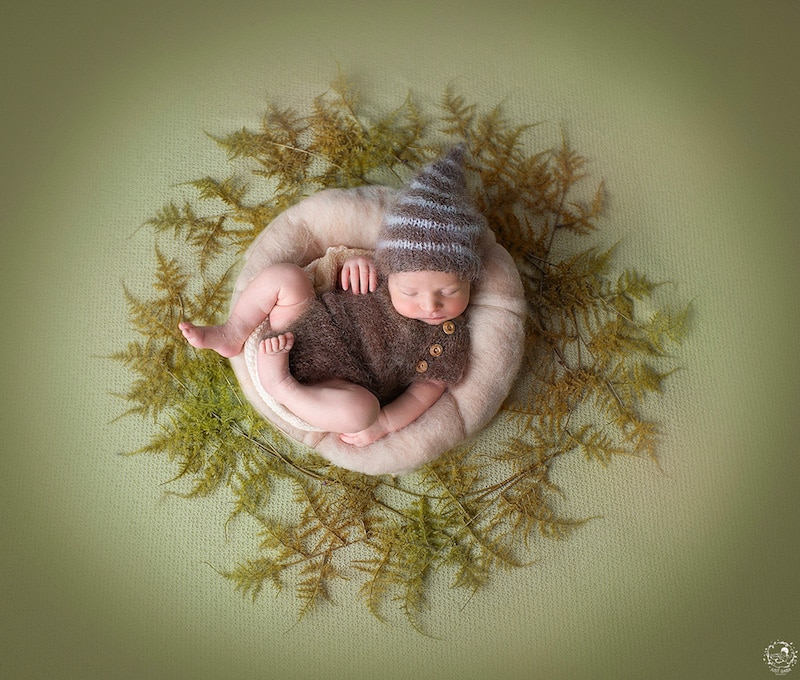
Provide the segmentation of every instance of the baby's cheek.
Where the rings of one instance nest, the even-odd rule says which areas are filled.
[[[396,311],[403,316],[409,317],[413,317],[415,312],[415,307],[411,303],[405,302],[399,302],[394,305]]]

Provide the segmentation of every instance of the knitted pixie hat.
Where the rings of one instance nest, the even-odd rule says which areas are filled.
[[[486,225],[486,220],[477,210],[467,189],[464,168],[465,144],[460,144],[436,161],[424,167],[399,194],[396,200],[384,218],[375,248],[375,260],[382,274],[428,270],[450,272],[466,280],[475,281],[481,272],[481,262],[477,247],[479,238]]]

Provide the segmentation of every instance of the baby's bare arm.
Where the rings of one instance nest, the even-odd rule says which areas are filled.
[[[343,290],[350,290],[355,294],[362,294],[370,292],[374,292],[377,287],[378,278],[377,269],[372,259],[365,256],[357,256],[347,260],[342,267],[340,275],[340,282]]]
[[[445,384],[437,381],[413,382],[399,397],[384,407],[373,425],[360,432],[340,435],[343,442],[359,446],[364,446],[373,442],[392,432],[396,431],[410,424],[431,407],[442,395],[446,388]]]

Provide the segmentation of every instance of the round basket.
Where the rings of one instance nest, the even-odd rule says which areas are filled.
[[[409,473],[473,436],[482,429],[497,412],[508,393],[519,369],[523,352],[526,303],[519,274],[508,252],[496,242],[493,233],[487,229],[482,238],[480,248],[484,268],[481,277],[473,286],[468,315],[470,331],[470,353],[467,370],[460,384],[450,387],[437,402],[413,423],[367,446],[359,448],[343,443],[338,435],[315,429],[275,402],[261,388],[255,369],[254,352],[261,331],[256,330],[246,344],[244,351],[230,360],[245,396],[262,415],[290,437],[317,450],[322,456],[340,467],[372,475]],[[274,263],[287,262],[314,269],[331,248],[373,249],[384,213],[396,192],[388,187],[363,187],[354,189],[326,189],[305,199],[280,214],[250,245],[233,291],[233,301],[261,270]]]

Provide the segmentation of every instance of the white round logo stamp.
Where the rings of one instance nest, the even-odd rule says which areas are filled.
[[[797,651],[795,647],[792,643],[784,641],[774,641],[765,648],[763,659],[772,672],[777,675],[784,675],[790,672],[797,660]]]

